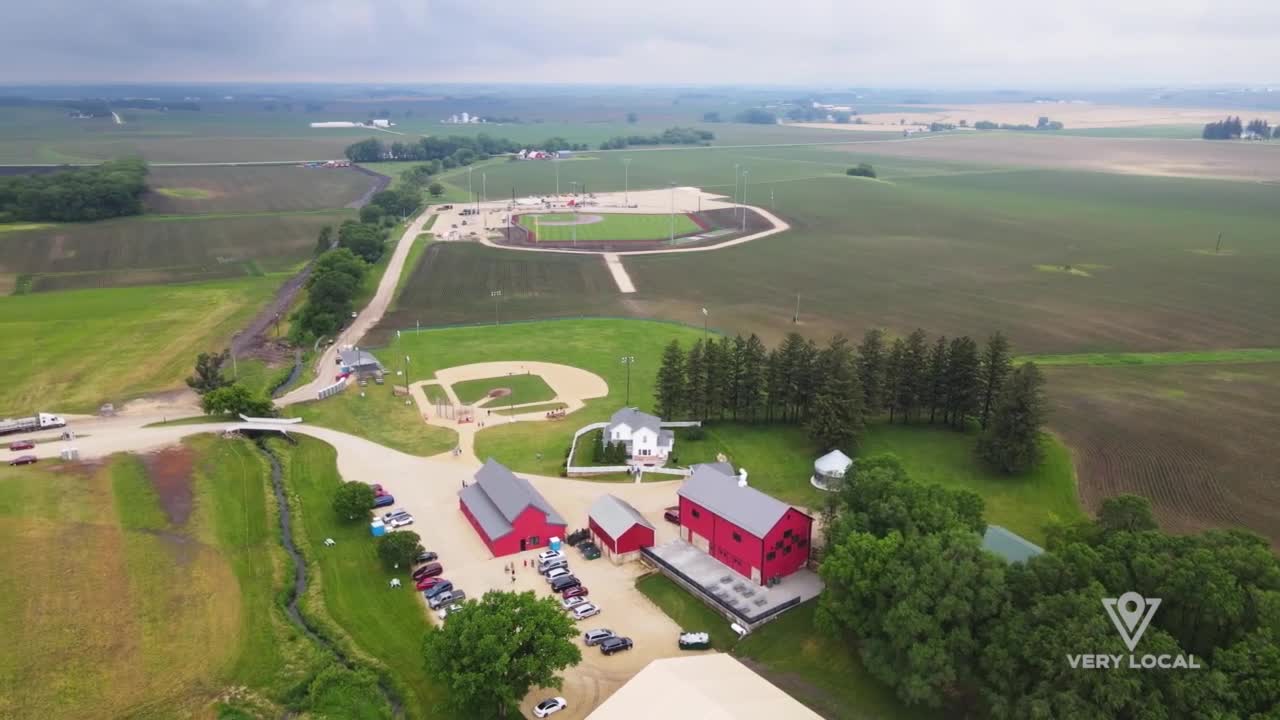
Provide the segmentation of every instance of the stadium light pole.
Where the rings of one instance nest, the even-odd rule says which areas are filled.
[[[674,197],[675,183],[670,181],[670,242],[674,245],[674,209],[675,211]]]
[[[629,407],[630,368],[635,360],[634,356],[621,356],[621,362],[626,368],[626,399],[624,405],[625,406]]]
[[[738,181],[740,164],[736,163],[734,165],[734,180],[733,203],[736,206],[738,199]],[[736,214],[736,207],[735,211]]]
[[[468,172],[468,191],[470,200],[474,201],[475,195],[473,190],[472,177],[472,171],[473,169],[469,164],[467,168]]]
[[[499,312],[499,302],[502,295],[502,290],[495,290],[490,293],[495,302],[495,326],[500,325]]]
[[[629,207],[629,166],[631,159],[629,158],[623,158],[622,162],[624,166],[624,206]]]
[[[746,226],[746,220],[747,214],[746,210],[747,192],[747,184],[748,170],[743,169],[742,174],[743,183],[742,192],[742,231],[745,232]]]
[[[704,317],[704,341],[707,337],[708,331],[708,319],[709,313],[706,307],[702,307],[701,311]]]
[[[552,160],[555,170],[555,181],[556,195],[558,200],[560,195],[559,174],[559,158],[557,157]]]

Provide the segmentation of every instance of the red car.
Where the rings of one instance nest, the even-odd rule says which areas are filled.
[[[563,591],[562,595],[565,599],[582,596],[583,597],[587,596],[589,592],[587,587],[578,585],[580,586],[571,587]]]
[[[370,486],[374,490],[375,497],[380,497],[384,496],[388,494],[380,484],[374,484]]]
[[[679,510],[679,506],[672,506],[665,509],[664,514],[664,519],[669,522],[676,524],[680,524]]]
[[[441,583],[446,582],[446,580],[438,576],[436,577],[425,577],[417,581],[416,586],[417,590],[428,590]]]
[[[37,462],[38,458],[33,455],[26,455],[15,458],[9,461],[9,465],[14,466],[33,464]]]
[[[21,440],[10,443],[9,450],[12,451],[28,450],[33,449],[35,445],[33,441],[29,440]]]

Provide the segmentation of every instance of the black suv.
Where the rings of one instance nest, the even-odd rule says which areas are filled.
[[[634,645],[630,637],[611,637],[600,643],[601,653],[606,656],[618,652],[631,649]]]

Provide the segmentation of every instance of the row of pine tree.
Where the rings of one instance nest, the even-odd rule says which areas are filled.
[[[770,350],[758,336],[697,340],[687,351],[675,340],[664,351],[655,389],[656,411],[665,419],[760,421],[802,424],[820,447],[853,450],[867,422],[884,416],[890,423],[944,423],[960,430],[977,423],[985,432],[980,447],[985,457],[990,449],[1006,457],[988,459],[1005,471],[1025,470],[1038,459],[1039,433],[1044,417],[1043,378],[1032,363],[1014,370],[1009,341],[998,332],[981,347],[971,337],[937,338],[931,343],[923,329],[889,342],[882,330],[874,329],[855,348],[846,337],[838,336],[822,347],[794,332]],[[1002,431],[1010,437],[994,437]]]

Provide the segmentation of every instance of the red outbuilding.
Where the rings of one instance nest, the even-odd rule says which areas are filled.
[[[459,491],[460,509],[495,557],[507,555],[547,544],[550,537],[564,537],[567,523],[528,481],[513,474],[509,469],[490,458],[475,475],[475,481]]]
[[[805,567],[808,561],[813,520],[810,516],[748,485],[745,470],[736,476],[728,463],[696,465],[679,490],[680,537],[758,584],[768,584],[772,579],[783,577]]]
[[[595,500],[589,510],[589,528],[596,541],[613,562],[619,563],[636,558],[641,548],[653,546],[655,529],[634,507],[613,495],[605,494]]]

